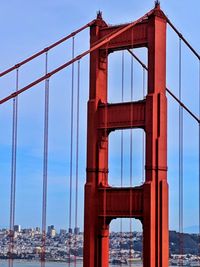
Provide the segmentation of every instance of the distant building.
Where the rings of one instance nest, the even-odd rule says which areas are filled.
[[[60,229],[60,235],[66,235],[67,234],[67,230],[64,229]]]
[[[75,227],[74,229],[74,233],[75,235],[79,235],[80,231],[80,228],[79,227]]]
[[[4,232],[0,232],[0,239],[4,239],[2,238],[6,235],[5,234]]]
[[[53,238],[56,236],[56,230],[55,229],[51,229],[50,237]]]
[[[73,232],[72,228],[69,228],[68,231],[69,234],[72,234]]]
[[[50,225],[52,226],[48,226],[48,231],[47,232],[48,236],[51,236],[49,237],[54,238],[56,235],[56,231],[54,227],[54,225]]]
[[[14,230],[13,228],[14,232],[21,232],[21,225],[14,225]]]
[[[40,254],[41,252],[41,247],[36,247],[33,249],[33,253],[36,254]]]
[[[37,233],[40,233],[40,227],[36,227],[35,230]]]
[[[47,234],[50,236],[51,234],[51,230],[52,230],[56,229],[54,227],[54,225],[52,225],[48,226]]]

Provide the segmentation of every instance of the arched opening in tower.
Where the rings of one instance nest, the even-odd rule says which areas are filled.
[[[110,266],[113,266],[117,264],[120,266],[123,266],[123,264],[127,264],[127,266],[136,266],[140,267],[143,266],[142,256],[143,254],[143,238],[142,225],[140,221],[133,218],[118,218],[111,221],[110,226],[109,250],[109,258]]]

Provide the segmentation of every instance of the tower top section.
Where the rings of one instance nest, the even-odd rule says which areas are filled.
[[[155,8],[160,8],[160,2],[161,1],[157,0],[155,2]]]

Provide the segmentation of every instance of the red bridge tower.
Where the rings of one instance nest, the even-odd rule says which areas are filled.
[[[108,267],[109,251],[109,224],[111,220],[120,217],[133,217],[141,220],[143,227],[143,267],[168,267],[168,195],[167,172],[167,111],[166,88],[166,18],[158,4],[152,11],[149,16],[103,46],[90,54],[90,89],[88,105],[87,161],[87,179],[85,187],[84,262],[84,267]],[[143,186],[130,188],[114,188],[109,186],[108,181],[108,136],[111,131],[128,128],[141,128],[145,131],[146,139],[145,180]],[[148,92],[145,99],[137,102],[130,102],[114,104],[107,103],[107,92],[108,58],[109,53],[119,50],[127,49],[145,46],[148,50]],[[108,26],[99,15],[90,30],[90,37],[91,47],[103,37],[109,36],[122,26]]]

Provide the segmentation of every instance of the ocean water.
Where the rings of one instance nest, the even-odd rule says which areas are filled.
[[[14,261],[12,266],[13,267],[41,267],[41,264],[40,262],[32,261]],[[68,263],[49,262],[47,262],[45,263],[45,267],[69,267]],[[0,262],[0,267],[9,267],[9,265],[8,261],[4,260],[3,260],[1,261]],[[76,267],[83,267],[83,264],[81,263],[76,263]],[[70,264],[70,267],[74,267],[74,264]],[[42,266],[43,267],[44,267],[44,265]]]
[[[14,261],[13,263],[13,267],[41,267],[41,263],[40,262],[30,261]],[[45,265],[45,267],[69,267],[68,263],[49,262],[46,262]],[[9,267],[9,265],[8,261],[4,260],[0,260],[0,267]],[[131,267],[142,267],[141,263],[132,263]],[[76,263],[76,267],[83,267],[82,261],[81,263]],[[71,262],[70,267],[75,267],[73,262],[72,264]],[[117,265],[110,265],[110,267],[116,267]],[[120,266],[128,266],[130,267],[130,265],[118,265]]]
[[[41,267],[41,263],[33,261],[34,262],[28,261],[14,261],[13,266],[14,267]],[[45,262],[45,267],[69,267],[68,263],[49,262],[48,262],[46,264]],[[138,267],[142,267],[142,264],[140,263],[135,262],[131,264],[133,265],[120,265],[118,266]],[[0,267],[9,267],[8,261],[2,260],[0,260]],[[76,263],[76,267],[83,267],[83,264],[81,263]],[[71,265],[70,263],[70,267],[75,267],[73,262]],[[118,265],[110,265],[110,267],[115,267]],[[171,267],[173,266],[168,266]]]
[[[41,267],[41,264],[40,262],[32,261],[14,261],[12,266],[15,267]],[[47,262],[45,263],[45,267],[69,267],[68,263],[49,262]],[[1,262],[0,260],[0,267],[9,267],[9,265],[8,261],[6,261],[2,260]],[[81,263],[76,263],[76,267],[83,267],[83,264]],[[70,267],[74,267],[74,266],[73,262],[71,265],[70,263]],[[43,267],[44,267],[44,265],[42,266]]]

